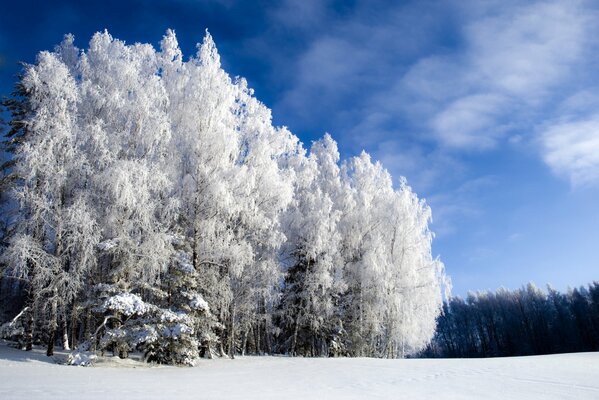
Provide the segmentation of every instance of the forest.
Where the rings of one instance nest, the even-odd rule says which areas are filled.
[[[423,356],[434,357],[478,357],[535,355],[572,352],[595,351],[599,350],[599,282],[595,282],[585,287],[571,289],[566,293],[562,293],[549,286],[546,292],[531,284],[517,290],[500,289],[494,292],[470,292],[465,300],[459,297],[453,297],[444,303],[443,312],[439,317],[436,335],[430,346],[423,352]]]
[[[71,34],[52,51],[39,52],[36,63],[24,66],[12,96],[3,101],[6,118],[1,184],[2,206],[0,308],[0,337],[16,341],[25,351],[39,344],[52,356],[55,346],[127,357],[132,352],[141,353],[147,362],[192,365],[200,357],[234,357],[239,354],[280,354],[310,356],[364,356],[394,358],[417,354],[431,342],[449,285],[442,262],[431,255],[431,211],[401,177],[395,185],[389,173],[365,152],[341,161],[336,142],[327,134],[306,148],[286,127],[273,127],[270,109],[255,98],[245,79],[230,77],[222,68],[215,44],[208,32],[194,55],[185,62],[173,31],[168,30],[157,49],[148,44],[126,44],[105,32],[94,34],[86,49],[78,49]]]

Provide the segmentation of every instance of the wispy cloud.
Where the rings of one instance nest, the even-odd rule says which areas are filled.
[[[409,177],[409,184],[419,193],[429,193],[451,188],[463,181],[466,174],[465,165],[454,157],[438,150],[428,149],[420,145],[395,139],[388,139],[380,142],[372,151],[373,156],[382,162],[386,169],[395,172],[401,172],[402,176]],[[400,175],[393,175],[398,180]]]
[[[456,233],[460,227],[466,226],[465,220],[477,218],[483,216],[485,212],[476,201],[482,193],[491,189],[498,184],[495,176],[483,176],[476,178],[464,181],[453,189],[434,195],[427,199],[433,210],[434,223],[433,227],[438,236],[450,235]]]
[[[548,90],[557,85],[571,72],[572,65],[577,63],[582,56],[587,35],[592,27],[593,20],[581,1],[554,1],[533,3],[525,2],[520,6],[507,6],[492,15],[471,22],[465,29],[468,56],[473,72],[479,76],[490,89],[512,94],[524,100],[535,101]]]
[[[581,76],[594,66],[596,46],[591,44],[599,26],[597,15],[590,2],[576,1],[528,2],[524,1],[486,2],[451,2],[440,5],[429,3],[411,3],[400,5],[378,2],[374,4],[358,1],[351,7],[335,13],[318,2],[307,1],[299,5],[295,2],[285,2],[271,13],[274,22],[305,21],[297,24],[290,23],[288,29],[302,29],[306,41],[301,51],[286,61],[289,70],[283,93],[274,106],[276,114],[295,115],[299,129],[310,131],[322,127],[341,139],[346,149],[357,151],[365,148],[388,162],[392,173],[410,175],[398,168],[405,167],[407,159],[428,162],[423,167],[447,163],[447,158],[455,158],[454,166],[459,165],[459,152],[486,151],[494,149],[506,140],[512,145],[539,143],[532,135],[547,124],[546,115],[556,112],[555,98],[579,90]],[[549,163],[551,147],[545,139],[539,149],[542,159]],[[410,153],[396,156],[398,146]],[[417,14],[419,23],[412,23]],[[548,164],[555,169],[556,161]]]
[[[559,175],[564,176],[570,180],[574,186],[584,186],[599,183],[599,112],[583,119],[558,123],[548,126],[541,136],[545,162]]]
[[[431,126],[436,133],[439,140],[445,145],[452,148],[471,148],[486,149],[494,146],[498,137],[502,134],[503,129],[498,120],[507,106],[508,100],[499,94],[475,94],[462,97],[448,104],[446,108],[436,114],[431,121]]]
[[[524,236],[522,233],[518,232],[513,232],[515,233],[512,233],[508,236],[507,241],[511,243],[515,243],[521,241]]]
[[[467,15],[461,33],[464,43],[448,55],[430,58],[414,64],[410,72],[404,76],[403,86],[422,102],[429,102],[432,106],[420,117],[430,121],[429,127],[434,133],[441,146],[465,149],[487,150],[496,146],[503,137],[521,130],[531,128],[530,114],[538,112],[551,104],[551,92],[568,85],[572,75],[586,59],[589,38],[595,30],[593,14],[588,12],[583,2],[559,2],[516,5],[508,3],[502,6],[479,10],[473,15]],[[435,82],[443,95],[431,95],[430,82]]]
[[[355,150],[377,143],[377,133],[387,134],[389,130],[381,128],[399,114],[395,104],[399,101],[393,93],[393,87],[409,67],[410,60],[421,58],[434,43],[439,21],[426,14],[419,13],[421,7],[413,4],[397,5],[379,1],[372,2],[358,1],[347,7],[328,7],[326,12],[314,4],[319,2],[308,1],[300,10],[286,2],[279,8],[272,11],[272,31],[280,35],[281,25],[302,38],[301,43],[291,47],[300,50],[294,53],[285,48],[279,53],[270,55],[278,74],[284,71],[286,79],[274,106],[275,114],[290,115],[298,129],[310,131],[316,129],[331,130],[333,134],[355,144]],[[296,18],[309,20],[308,25],[298,24],[285,25],[286,21]],[[250,41],[249,48],[260,48],[263,38]],[[372,138],[368,143],[362,142],[365,136]],[[360,124],[363,130],[359,132],[355,128]],[[441,6],[427,6],[437,10]]]
[[[287,29],[291,28],[305,31],[308,30],[317,29],[319,24],[329,15],[330,11],[329,2],[325,1],[314,1],[308,0],[302,1],[286,0],[280,2],[278,7],[272,9],[270,12],[272,19],[285,25]]]

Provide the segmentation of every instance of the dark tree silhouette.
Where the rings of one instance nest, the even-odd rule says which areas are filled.
[[[445,302],[442,315],[438,319],[437,331],[432,343],[422,355],[436,357],[482,357],[530,355],[585,351],[595,351],[599,349],[599,282],[594,282],[587,287],[574,288],[565,293],[561,293],[549,286],[546,293],[531,283],[519,289],[511,291],[502,288],[494,292],[470,292],[465,300],[459,297],[454,297]]]

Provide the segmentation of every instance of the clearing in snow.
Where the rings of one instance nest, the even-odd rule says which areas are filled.
[[[135,361],[109,357],[100,358],[93,367],[79,367],[56,365],[38,349],[28,352],[11,348],[2,342],[0,346],[0,399],[25,399],[76,398],[95,399],[120,398],[129,400],[158,398],[195,399],[362,399],[367,398],[390,399],[571,399],[599,399],[599,353],[582,353],[524,357],[481,359],[422,359],[312,358],[265,357],[242,357],[235,359],[200,360],[196,367],[152,366]]]

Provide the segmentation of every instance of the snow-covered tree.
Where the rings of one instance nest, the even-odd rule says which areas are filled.
[[[337,227],[341,214],[333,199],[337,196],[340,184],[337,146],[330,136],[326,135],[322,140],[314,143],[309,157],[300,154],[296,167],[296,183],[294,201],[285,218],[287,241],[285,248],[285,259],[288,266],[281,306],[281,320],[288,337],[284,337],[284,349],[292,354],[327,355],[335,336],[342,328],[337,309],[339,296],[344,287],[341,278],[340,236]]]
[[[26,66],[15,96],[4,103],[12,114],[6,147],[13,157],[3,168],[2,188],[9,188],[19,209],[17,215],[5,215],[2,272],[25,283],[18,290],[28,293],[23,312],[11,326],[22,326],[25,346],[30,348],[33,337],[46,343],[50,355],[59,332],[65,349],[76,342],[126,355],[130,351],[143,351],[150,360],[171,363],[191,363],[199,355],[281,351],[309,355],[363,355],[398,357],[421,349],[433,335],[435,319],[441,307],[442,264],[431,257],[430,210],[402,180],[395,190],[390,175],[365,153],[341,163],[336,143],[328,134],[311,146],[308,155],[297,137],[285,128],[273,127],[271,111],[256,99],[244,78],[231,78],[223,69],[212,37],[207,33],[195,56],[184,62],[174,31],[168,30],[157,51],[148,44],[129,45],[105,32],[94,34],[87,49],[78,49],[71,34],[52,52],[41,52],[35,65]],[[129,303],[139,305],[138,310],[120,309]]]
[[[10,268],[15,275],[28,280],[33,295],[30,310],[38,309],[40,318],[47,326],[49,336],[48,355],[53,354],[53,345],[60,319],[66,336],[67,309],[82,289],[86,275],[94,263],[93,250],[97,236],[95,221],[87,210],[87,194],[83,189],[85,158],[78,146],[78,129],[76,123],[78,92],[76,84],[68,69],[54,53],[41,52],[36,65],[28,67],[22,81],[31,111],[27,121],[29,133],[26,141],[18,148],[18,162],[15,166],[16,174],[23,180],[16,190],[16,197],[21,207],[23,217],[20,221],[6,254]],[[64,347],[69,344],[65,335]]]
[[[101,273],[100,279],[121,282],[125,289],[132,283],[139,282],[153,284],[167,265],[171,249],[169,235],[166,230],[172,215],[172,202],[169,198],[171,187],[165,160],[170,134],[170,126],[167,112],[168,100],[160,78],[157,74],[158,63],[155,51],[150,45],[138,45],[128,46],[104,32],[95,34],[89,45],[89,50],[82,55],[79,64],[81,79],[81,90],[80,123],[88,134],[82,144],[89,155],[91,178],[88,183],[102,233],[102,241],[110,240],[111,246],[103,252],[103,268],[109,267]]]
[[[342,176],[348,186],[347,211],[341,219],[342,250],[345,266],[344,274],[348,287],[344,297],[346,312],[346,328],[349,332],[351,354],[395,357],[418,351],[428,343],[435,330],[435,321],[441,307],[444,282],[443,264],[431,257],[431,234],[427,228],[430,217],[430,208],[416,197],[402,179],[399,190],[394,190],[390,176],[380,163],[372,163],[369,154],[363,153],[344,164]]]

